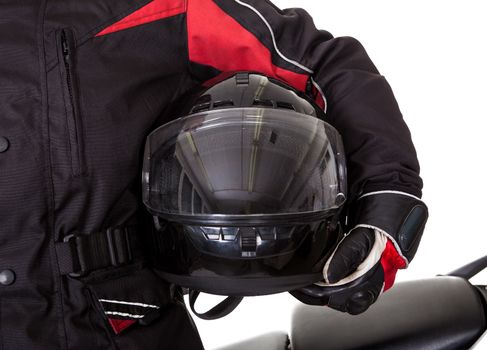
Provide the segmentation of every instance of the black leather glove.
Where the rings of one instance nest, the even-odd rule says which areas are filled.
[[[387,191],[365,194],[351,207],[353,228],[344,237],[326,263],[323,270],[324,281],[315,285],[291,292],[298,299],[308,304],[319,305],[327,305],[335,309],[352,314],[358,314],[363,312],[376,301],[382,292],[392,287],[398,269],[406,268],[416,253],[428,215],[427,208],[422,201],[415,197],[406,193]]]

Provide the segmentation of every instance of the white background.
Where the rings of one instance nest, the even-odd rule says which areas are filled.
[[[419,251],[409,269],[399,273],[396,281],[424,278],[448,272],[487,253],[485,241],[487,212],[486,164],[487,134],[485,124],[487,117],[487,34],[486,8],[482,1],[444,1],[337,0],[333,1],[313,0],[273,0],[279,8],[304,7],[313,17],[318,28],[328,30],[335,36],[352,36],[360,40],[381,73],[386,76],[393,89],[405,119],[410,128],[420,161],[424,185],[423,198],[429,207],[430,217]],[[230,315],[220,320],[210,321],[195,320],[207,350],[275,330],[288,330],[293,307],[298,303],[286,293],[272,296],[248,298]],[[487,283],[487,273],[476,279],[479,283]],[[209,298],[200,303],[203,310],[206,300],[215,300]]]

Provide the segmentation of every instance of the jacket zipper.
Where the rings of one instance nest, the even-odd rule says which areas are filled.
[[[63,60],[64,72],[63,81],[65,92],[66,118],[68,132],[72,172],[73,176],[79,176],[83,175],[85,171],[83,158],[84,160],[82,137],[82,122],[79,109],[77,80],[76,79],[75,71],[74,48],[74,42],[72,32],[67,29],[63,29],[60,34],[61,54]]]

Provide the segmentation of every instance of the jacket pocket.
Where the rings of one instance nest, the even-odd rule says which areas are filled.
[[[98,320],[111,336],[115,348],[119,350],[145,349],[202,350],[203,346],[193,322],[184,305],[180,289],[170,285],[159,277],[151,270],[147,268],[141,268],[127,267],[123,273],[111,276],[104,273],[86,282],[94,312],[96,316],[92,322]]]
[[[86,169],[83,139],[83,122],[81,114],[79,99],[79,90],[76,66],[76,47],[73,32],[69,29],[63,29],[57,34],[58,44],[58,56],[59,56],[61,80],[64,101],[66,122],[67,135],[69,140],[69,151],[71,162],[71,168],[73,177],[85,175]]]

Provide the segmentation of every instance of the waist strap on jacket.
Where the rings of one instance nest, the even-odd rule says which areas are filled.
[[[103,231],[86,235],[70,235],[65,238],[63,242],[56,243],[55,246],[59,262],[61,274],[73,277],[81,277],[93,271],[105,268],[125,265],[130,263],[142,255],[141,246],[135,227],[127,226],[128,227],[120,226],[107,229]]]

